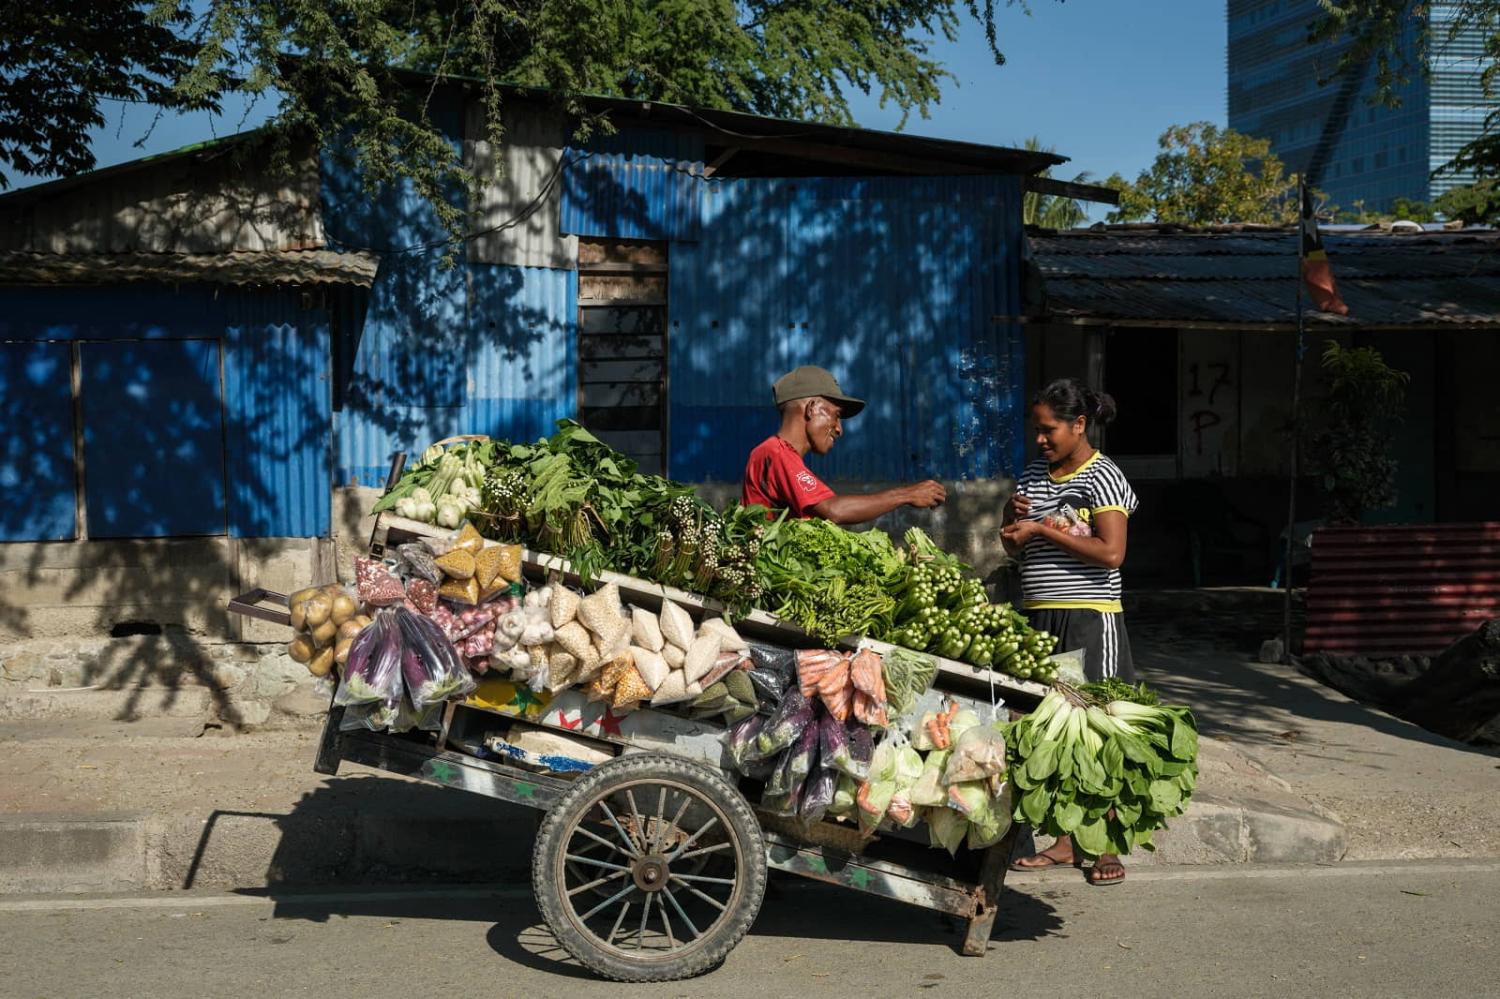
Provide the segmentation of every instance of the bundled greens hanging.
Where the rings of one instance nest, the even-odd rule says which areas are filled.
[[[1153,849],[1152,835],[1184,811],[1196,784],[1198,739],[1194,719],[1187,707],[1140,704],[1142,689],[1124,685],[1088,685],[1079,691],[1058,683],[1033,712],[1007,727],[1005,734],[1010,779],[1014,785],[1014,818],[1052,836],[1071,835],[1079,852],[1092,858],[1104,853],[1123,854],[1135,848]]]

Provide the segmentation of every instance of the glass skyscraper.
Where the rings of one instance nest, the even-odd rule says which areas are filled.
[[[1267,140],[1291,173],[1303,173],[1342,210],[1355,210],[1357,202],[1372,210],[1387,210],[1396,197],[1428,202],[1450,188],[1472,183],[1473,175],[1446,173],[1432,179],[1431,172],[1449,161],[1458,149],[1481,134],[1486,114],[1496,106],[1484,98],[1481,81],[1483,36],[1470,32],[1448,40],[1455,4],[1435,1],[1428,6],[1431,38],[1425,75],[1414,65],[1410,80],[1397,89],[1402,103],[1395,109],[1369,103],[1377,85],[1375,61],[1341,75],[1338,62],[1348,43],[1309,43],[1309,27],[1321,16],[1317,0],[1228,0],[1228,124],[1235,130]],[[1402,40],[1408,52],[1416,52],[1417,26],[1415,22]]]

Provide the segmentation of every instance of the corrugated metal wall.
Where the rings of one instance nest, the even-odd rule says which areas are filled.
[[[271,172],[266,152],[246,150],[242,161],[226,150],[212,160],[190,155],[32,199],[23,199],[15,214],[0,208],[0,250],[64,253],[169,252],[197,253],[304,249],[323,243],[317,196],[318,177],[309,152],[306,168],[289,178]]]
[[[574,414],[576,407],[576,271],[463,263],[446,271],[437,261],[417,254],[385,261],[373,289],[363,330],[351,330],[344,348],[353,358],[352,378],[341,394],[345,402],[338,416],[338,483],[377,486],[383,484],[394,451],[416,453],[440,438],[472,432],[522,441],[553,432],[555,421]]]
[[[89,536],[154,536],[229,532],[243,537],[325,535],[330,524],[327,315],[303,309],[296,288],[238,291],[142,286],[123,288],[7,288],[0,291],[0,342],[0,353],[35,372],[39,349],[66,374],[72,343],[80,343],[85,480]],[[64,504],[72,517],[73,414],[70,406],[53,405],[40,415],[49,422],[33,429],[33,442],[46,452],[36,460],[49,474],[22,484],[17,503],[41,502],[54,522],[4,532],[4,540],[39,540],[57,532]]]
[[[483,135],[483,118],[475,104],[466,112],[464,145],[466,164],[485,182],[472,226],[479,235],[468,242],[468,260],[479,263],[571,269],[577,266],[577,238],[561,231],[561,175],[566,133],[561,119],[529,109],[505,115],[505,129],[499,153]]]
[[[739,478],[744,454],[778,425],[769,397],[772,381],[798,364],[817,363],[834,371],[847,391],[870,402],[828,458],[814,462],[825,478],[853,480],[983,477],[1012,474],[1021,462],[1022,347],[1018,330],[992,325],[992,316],[1019,312],[1019,181],[1015,178],[744,179],[705,183],[702,238],[696,243],[673,243],[671,255],[671,475],[692,481]]]
[[[330,322],[326,312],[291,312],[292,301],[264,295],[239,294],[228,297],[224,352],[225,395],[232,415],[225,428],[231,535],[243,537],[293,537],[328,536],[331,527],[330,506],[332,460]]]
[[[0,488],[7,501],[0,505],[0,541],[72,539],[75,535],[75,483],[70,344],[54,342],[0,343],[0,479]]]
[[[1393,525],[1323,529],[1314,534],[1304,651],[1372,655],[1403,654],[1436,654],[1486,621],[1500,616],[1500,522],[1401,526]]]
[[[660,240],[698,240],[700,223],[703,141],[701,135],[668,129],[624,128],[612,135],[597,135],[584,144],[569,149],[569,159],[562,178],[561,232],[577,235]]]

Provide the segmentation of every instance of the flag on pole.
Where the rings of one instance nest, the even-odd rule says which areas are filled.
[[[1313,306],[1320,311],[1343,316],[1349,314],[1349,309],[1339,296],[1328,257],[1323,247],[1313,211],[1311,192],[1305,185],[1301,185],[1301,274]]]

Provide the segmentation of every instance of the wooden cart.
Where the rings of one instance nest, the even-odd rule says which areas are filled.
[[[693,976],[716,966],[741,939],[758,913],[770,868],[941,912],[966,921],[963,954],[983,955],[995,923],[1015,830],[990,849],[949,854],[928,845],[925,825],[862,841],[849,825],[827,822],[808,827],[756,809],[756,787],[728,766],[722,725],[648,707],[621,715],[571,689],[551,696],[505,680],[487,678],[467,701],[447,706],[440,731],[399,734],[343,729],[343,708],[329,710],[314,770],[331,776],[346,761],[545,811],[533,849],[532,882],[538,908],[559,942],[573,957],[602,977],[624,981],[665,981]],[[914,710],[920,714],[951,698],[986,716],[998,697],[1030,706],[1047,688],[940,658],[937,680]],[[598,581],[617,583],[624,601],[657,610],[664,596],[695,613],[723,610],[714,601],[608,571]],[[818,645],[802,631],[760,611],[736,624],[746,638],[793,648]],[[378,520],[370,549],[375,556],[403,541],[447,532],[384,513]],[[231,602],[230,611],[289,624],[285,595],[255,589]],[[564,560],[527,551],[523,564],[530,580],[578,581]]]

